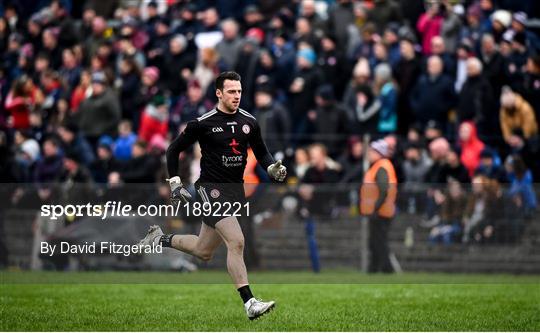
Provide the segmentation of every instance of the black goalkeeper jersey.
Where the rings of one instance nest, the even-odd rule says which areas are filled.
[[[187,127],[170,145],[167,151],[167,167],[170,178],[178,175],[179,154],[198,140],[202,152],[200,182],[217,183],[242,183],[244,170],[247,160],[247,149],[251,147],[259,163],[266,169],[274,161],[262,139],[259,126],[255,118],[247,112],[241,109],[232,114],[225,113],[215,108],[197,119],[187,123]]]

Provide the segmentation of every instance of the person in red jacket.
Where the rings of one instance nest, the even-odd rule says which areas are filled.
[[[459,127],[459,145],[461,149],[461,153],[460,158],[462,164],[468,171],[470,177],[474,176],[474,172],[480,163],[480,155],[485,146],[485,144],[478,138],[477,129],[476,125],[471,121],[464,121]]]
[[[165,98],[160,95],[154,97],[151,103],[146,106],[141,116],[140,124],[138,133],[139,139],[149,143],[153,136],[157,134],[163,137],[167,137],[169,117],[168,107]]]
[[[15,81],[12,88],[8,94],[5,104],[5,108],[10,116],[10,120],[8,122],[9,127],[20,130],[30,128],[30,115],[31,111],[40,105],[43,101],[43,95],[41,91],[32,81],[28,76],[24,75]]]

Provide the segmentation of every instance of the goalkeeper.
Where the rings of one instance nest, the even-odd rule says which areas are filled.
[[[209,203],[213,209],[225,203],[243,205],[245,198],[243,186],[243,175],[246,163],[248,145],[252,148],[257,160],[274,180],[283,181],[286,176],[286,168],[278,161],[274,161],[261,137],[260,129],[256,119],[247,112],[239,108],[242,90],[240,76],[234,72],[224,72],[218,76],[215,83],[218,102],[216,107],[195,120],[188,122],[186,128],[170,145],[167,151],[167,163],[172,203],[176,205],[191,201],[191,195],[184,187],[178,174],[179,154],[195,142],[199,142],[202,152],[200,177],[195,186],[203,203]],[[164,234],[158,226],[152,226],[140,244],[147,245],[158,242],[164,247],[170,247],[188,253],[206,261],[211,259],[216,249],[223,241],[227,248],[227,265],[228,271],[244,303],[245,310],[250,321],[257,318],[271,310],[275,306],[275,301],[263,302],[253,297],[249,285],[246,267],[243,259],[244,237],[237,218],[233,216],[224,216],[211,212],[204,216],[199,235],[186,235]]]

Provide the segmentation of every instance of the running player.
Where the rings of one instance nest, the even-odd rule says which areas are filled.
[[[275,162],[262,139],[257,121],[251,114],[239,108],[242,90],[240,75],[234,72],[224,72],[219,75],[215,82],[218,103],[215,109],[188,123],[185,129],[170,145],[167,151],[167,165],[171,190],[171,198],[173,205],[191,202],[191,195],[184,187],[178,174],[179,154],[198,140],[202,152],[200,177],[195,186],[202,202],[210,204],[211,209],[223,211],[225,203],[243,205],[245,198],[243,187],[243,175],[246,163],[248,146],[251,147],[258,161],[273,179],[283,181],[286,176],[286,169],[280,160]],[[228,271],[244,303],[245,310],[249,319],[253,320],[270,311],[275,305],[275,301],[263,302],[253,297],[249,285],[246,267],[243,259],[244,237],[236,216],[224,216],[211,212],[208,216],[204,216],[199,235],[188,235],[164,234],[158,226],[152,226],[140,244],[145,245],[159,242],[162,246],[174,248],[207,261],[211,259],[216,249],[223,241],[227,248],[227,265]]]

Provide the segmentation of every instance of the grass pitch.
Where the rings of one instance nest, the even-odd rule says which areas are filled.
[[[540,289],[539,276],[415,274],[392,275],[365,275],[351,271],[333,271],[316,275],[306,272],[275,272],[250,274],[252,289],[257,297],[276,300],[276,309],[258,320],[250,321],[246,318],[239,296],[224,272],[200,272],[187,274],[171,273],[97,273],[45,273],[1,272],[0,299],[0,331],[251,331],[481,331],[540,331]]]

